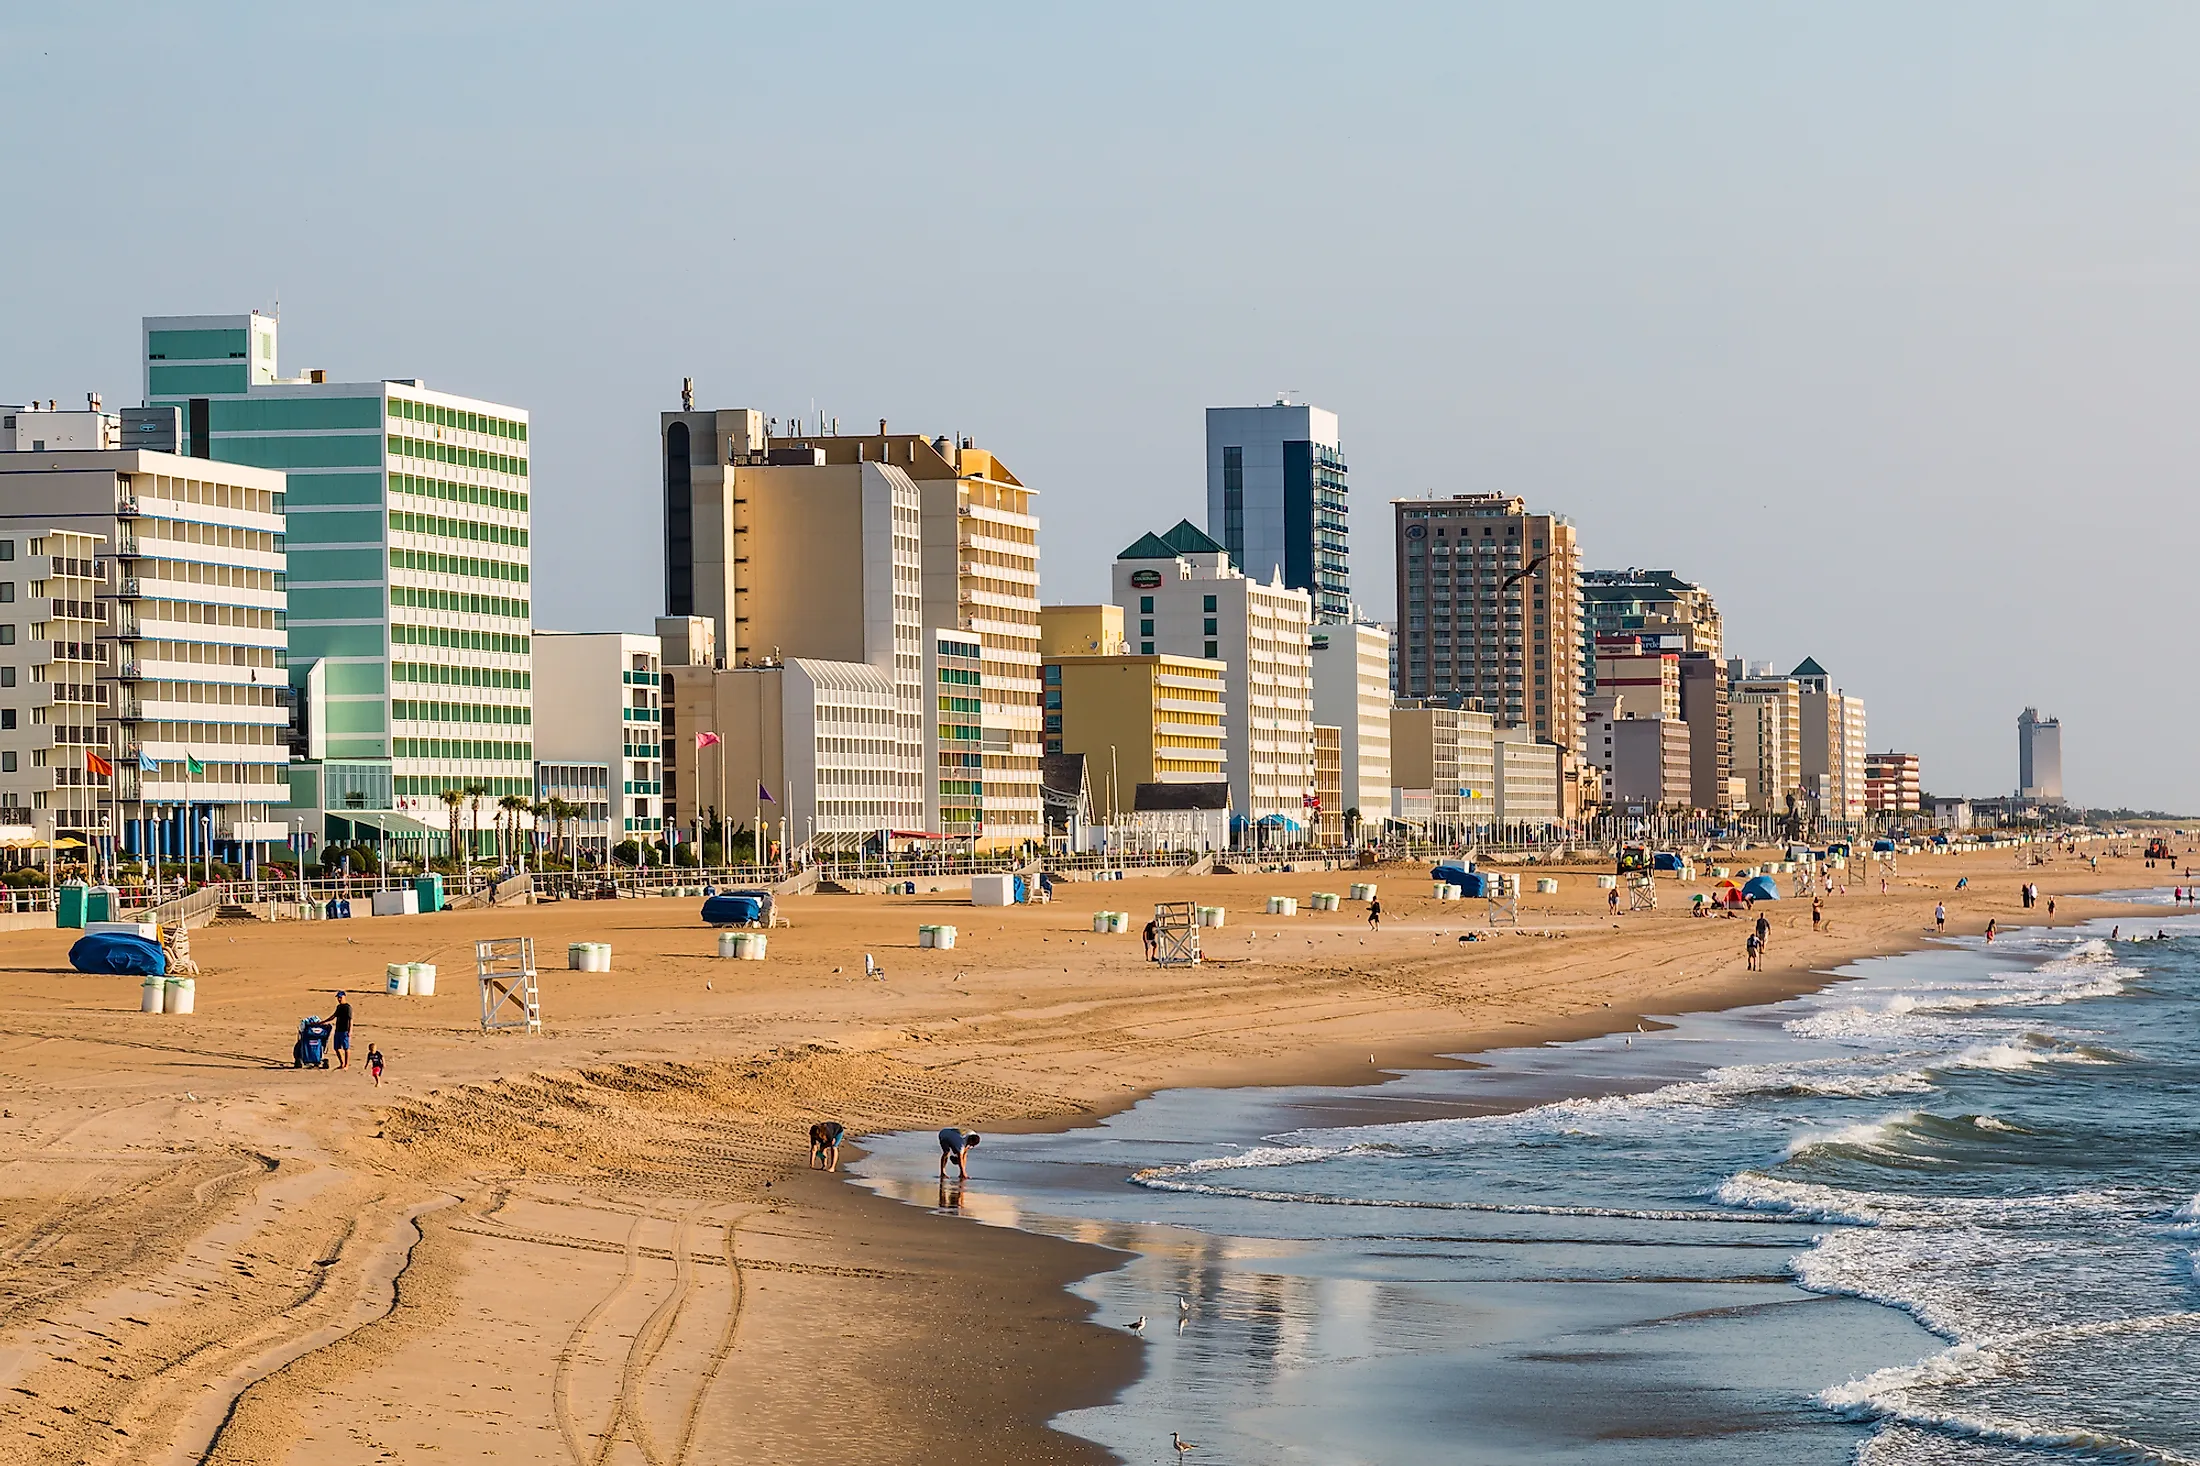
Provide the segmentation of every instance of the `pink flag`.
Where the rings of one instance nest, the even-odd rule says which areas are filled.
[[[720,735],[714,732],[704,731],[696,735],[696,746],[698,751],[718,744],[722,741]]]

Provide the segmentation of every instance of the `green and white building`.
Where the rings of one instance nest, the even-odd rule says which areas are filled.
[[[524,410],[428,389],[416,378],[345,384],[316,369],[288,379],[278,374],[276,319],[255,312],[230,316],[148,317],[143,322],[146,403],[180,409],[182,451],[190,456],[283,470],[287,476],[288,678],[298,704],[291,794],[294,813],[318,811],[324,838],[438,842],[449,826],[443,791],[480,788],[484,810],[506,793],[534,798],[528,417]]]

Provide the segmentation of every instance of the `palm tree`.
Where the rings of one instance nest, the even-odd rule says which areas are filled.
[[[521,830],[520,817],[530,809],[529,801],[517,794],[506,794],[497,802],[500,813],[500,832],[507,821],[509,825],[509,844],[504,855],[504,863],[509,866],[517,867],[519,863],[519,850]]]
[[[543,830],[550,820],[552,810],[552,802],[545,800],[538,800],[529,806],[528,811],[535,823],[534,829]],[[529,863],[531,869],[534,843],[531,839],[528,846],[530,856]]]
[[[565,846],[565,852],[570,868],[578,870],[577,851],[574,847],[574,839],[570,826],[583,813],[582,806],[555,796],[550,802],[552,818]]]
[[[458,789],[446,788],[440,795],[448,810],[450,826],[450,857],[455,873],[457,869],[459,842],[459,811],[464,797]]]
[[[473,847],[478,843],[479,821],[483,800],[489,795],[489,787],[478,780],[465,786],[463,792],[470,803],[472,816],[471,823],[474,839],[469,842],[467,853],[467,866],[469,883],[477,852]]]

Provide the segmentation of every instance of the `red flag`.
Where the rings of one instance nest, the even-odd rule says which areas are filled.
[[[719,744],[722,741],[720,735],[714,732],[704,731],[697,734],[695,739],[697,751]]]
[[[88,771],[103,777],[113,776],[113,763],[99,753],[86,749],[86,766]]]

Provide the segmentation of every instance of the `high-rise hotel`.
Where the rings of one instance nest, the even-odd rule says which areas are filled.
[[[1581,645],[1582,592],[1579,550],[1574,525],[1563,516],[1532,513],[1518,496],[1479,493],[1394,502],[1397,537],[1398,696],[1477,704],[1502,726],[1531,729],[1536,737],[1582,753],[1584,744]]]
[[[146,402],[180,409],[184,454],[281,470],[287,477],[289,681],[301,705],[300,738],[306,762],[293,770],[293,800],[327,812],[327,837],[413,836],[444,827],[442,791],[480,786],[489,797],[533,794],[529,435],[525,410],[429,389],[416,378],[340,383],[319,369],[286,379],[277,373],[277,320],[253,314],[146,318],[142,326]]]

